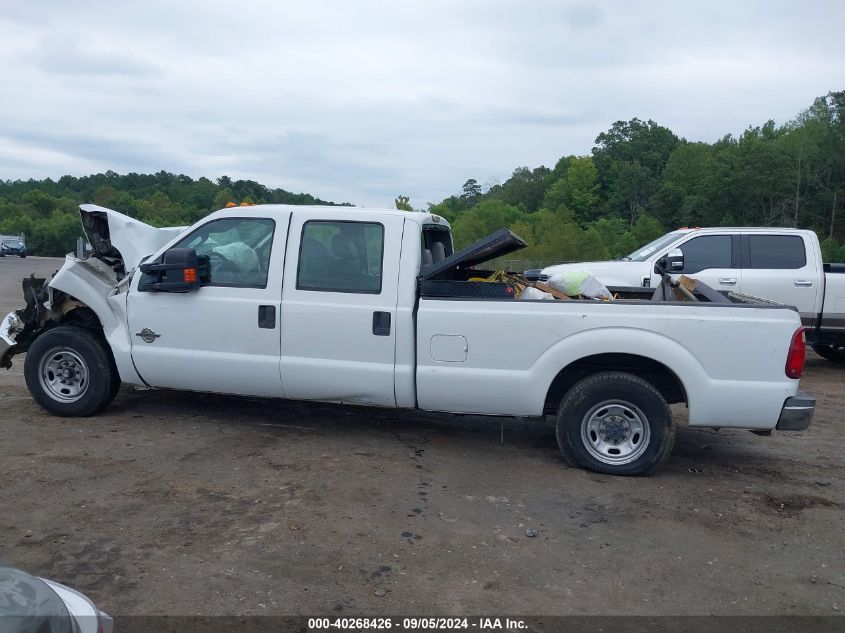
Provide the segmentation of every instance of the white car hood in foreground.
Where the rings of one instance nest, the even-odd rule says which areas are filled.
[[[84,204],[79,206],[82,219],[82,223],[87,237],[95,252],[101,255],[109,255],[108,251],[110,247],[116,250],[123,261],[124,269],[128,272],[136,268],[143,258],[154,253],[177,235],[184,231],[184,227],[157,228],[113,210],[93,204]]]

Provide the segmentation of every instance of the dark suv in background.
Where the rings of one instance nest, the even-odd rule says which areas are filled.
[[[16,255],[22,258],[26,258],[27,252],[26,247],[24,243],[18,239],[4,239],[0,245],[0,257],[8,255]]]

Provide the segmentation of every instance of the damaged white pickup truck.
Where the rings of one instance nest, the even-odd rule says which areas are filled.
[[[85,261],[70,255],[52,280],[24,279],[27,306],[6,316],[0,329],[0,366],[9,367],[14,354],[26,352],[25,379],[34,399],[49,412],[65,416],[88,416],[112,402],[122,382],[153,387],[501,416],[557,416],[557,437],[564,457],[574,465],[612,474],[649,474],[667,459],[674,442],[674,421],[667,403],[687,403],[691,426],[747,428],[765,435],[773,429],[802,430],[809,426],[816,401],[797,392],[805,353],[800,317],[793,308],[710,292],[684,303],[659,289],[613,288],[614,301],[517,301],[512,285],[477,281],[479,264],[526,246],[521,239],[504,229],[454,254],[449,224],[435,215],[354,208],[267,205],[231,208],[213,213],[186,229],[156,229],[109,209],[83,204],[81,221],[94,251]]]

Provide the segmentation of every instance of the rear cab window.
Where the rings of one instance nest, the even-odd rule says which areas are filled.
[[[453,254],[452,236],[450,230],[442,226],[426,225],[422,227],[421,236],[421,267],[433,264],[443,260]]]
[[[384,227],[381,223],[373,222],[310,220],[303,225],[298,264],[296,289],[302,290],[349,293],[380,294],[382,287],[383,255],[384,251]]]
[[[744,268],[755,269],[798,269],[803,268],[807,265],[806,250],[803,238],[799,235],[755,235],[747,235],[747,259]]]

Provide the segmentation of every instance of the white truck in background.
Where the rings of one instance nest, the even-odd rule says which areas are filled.
[[[819,239],[814,231],[783,228],[683,228],[666,234],[618,261],[570,263],[546,267],[539,275],[541,279],[569,269],[587,269],[606,285],[654,287],[661,279],[654,271],[654,263],[677,249],[684,253],[682,266],[669,271],[695,277],[718,291],[737,292],[797,307],[804,325],[807,340],[818,354],[832,361],[845,363],[845,264],[823,264]]]
[[[766,434],[774,430],[804,430],[811,422],[816,401],[797,392],[804,361],[804,333],[797,310],[777,304],[729,300],[711,292],[720,302],[657,300],[653,289],[613,288],[622,301],[517,301],[512,285],[474,281],[478,265],[526,246],[505,228],[455,254],[449,224],[436,215],[356,208],[264,205],[219,210],[186,229],[155,229],[110,209],[82,204],[82,224],[94,253],[83,261],[70,254],[52,280],[24,279],[27,307],[8,314],[0,326],[0,366],[9,367],[13,355],[26,352],[24,373],[31,395],[46,410],[60,416],[91,416],[110,404],[122,383],[152,387],[496,416],[538,417],[555,414],[557,439],[564,457],[573,465],[613,474],[649,475],[667,459],[674,441],[674,422],[668,403],[686,403],[691,426],[743,428]]]

